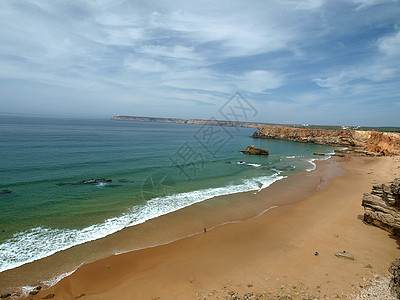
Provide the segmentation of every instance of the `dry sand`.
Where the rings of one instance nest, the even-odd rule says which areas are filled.
[[[47,290],[43,290],[27,299],[40,299],[54,293],[54,299],[169,299],[241,299],[276,299],[285,296],[289,299],[338,298],[351,299],[379,275],[386,275],[390,264],[400,253],[398,241],[383,230],[362,223],[363,209],[361,205],[362,194],[371,190],[372,184],[389,181],[400,175],[399,158],[393,157],[372,158],[350,157],[336,160],[343,162],[341,166],[346,172],[343,176],[331,179],[326,188],[318,187],[316,192],[303,201],[274,208],[260,216],[242,222],[223,225],[208,231],[164,245],[110,257],[85,265]],[[343,250],[352,253],[356,260],[350,261],[335,257],[334,252]],[[325,177],[318,168],[311,173]],[[332,159],[329,164],[338,164]],[[267,192],[259,194],[266,197]],[[314,255],[315,251],[319,252],[318,256]]]

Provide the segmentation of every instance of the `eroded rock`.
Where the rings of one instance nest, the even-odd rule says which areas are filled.
[[[263,148],[257,148],[253,145],[249,145],[244,151],[240,151],[244,154],[253,155],[269,155],[269,151]]]

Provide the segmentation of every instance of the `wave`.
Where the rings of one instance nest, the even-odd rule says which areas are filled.
[[[316,169],[316,164],[313,162],[318,159],[312,158],[308,160],[307,160],[312,166],[311,168],[307,168],[306,171],[309,172],[310,172]]]
[[[172,212],[202,201],[219,196],[252,191],[259,191],[266,188],[276,181],[286,178],[277,174],[269,176],[263,176],[250,179],[243,179],[240,184],[233,185],[233,184],[222,187],[212,188],[165,196],[151,199],[144,204],[132,207],[129,211],[117,217],[110,218],[101,223],[95,224],[82,229],[60,229],[54,228],[36,227],[29,230],[17,233],[11,238],[0,244],[0,272],[18,267],[27,263],[35,261],[49,256],[55,253],[72,247],[87,242],[102,238],[128,227],[142,223],[146,221]]]
[[[243,161],[238,161],[240,162],[236,162],[238,163],[236,164],[249,166],[260,167],[261,165],[262,164],[247,163]]]

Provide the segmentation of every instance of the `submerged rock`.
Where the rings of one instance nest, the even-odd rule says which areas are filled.
[[[92,184],[107,183],[112,182],[112,179],[101,178],[99,179],[91,179],[84,181],[75,182],[71,183],[60,182],[55,184],[59,186],[70,185],[77,185]]]
[[[314,152],[313,155],[325,156],[327,154],[324,153]]]
[[[253,155],[269,155],[269,151],[263,148],[255,148],[255,146],[254,145],[249,145],[244,151],[240,151],[244,154]]]
[[[12,191],[7,189],[3,189],[5,190],[1,190],[0,193],[1,194],[8,194],[12,193]]]

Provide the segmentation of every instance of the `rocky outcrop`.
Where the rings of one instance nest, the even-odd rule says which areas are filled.
[[[254,145],[249,145],[244,151],[240,151],[244,154],[253,155],[269,155],[269,151],[263,148],[255,148],[255,146]]]
[[[396,133],[369,131],[351,130],[336,130],[320,129],[298,128],[279,126],[264,126],[253,134],[252,137],[257,138],[264,138],[286,140],[293,141],[328,145],[350,147],[356,150],[367,153],[372,153],[384,155],[400,155],[400,134]]]
[[[78,185],[91,184],[108,183],[112,182],[112,179],[100,178],[98,179],[91,179],[83,181],[76,182],[70,183],[60,182],[55,184],[61,186],[68,185]]]
[[[392,295],[393,296],[397,299],[400,299],[400,259],[398,258],[396,258],[396,259],[391,265],[389,268],[389,272],[391,273],[392,277],[390,284],[390,291]]]
[[[3,189],[5,190],[1,190],[0,193],[1,194],[8,194],[12,193],[12,191],[7,189]]]
[[[396,178],[391,184],[374,185],[371,193],[364,193],[362,200],[362,206],[364,206],[364,222],[377,226],[397,236],[400,236],[400,178]]]

